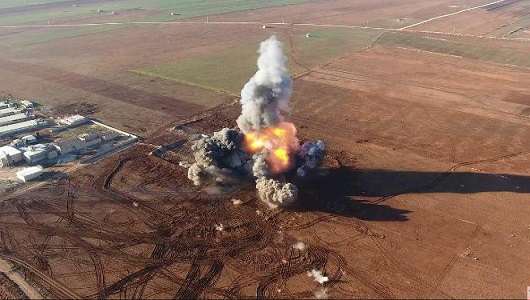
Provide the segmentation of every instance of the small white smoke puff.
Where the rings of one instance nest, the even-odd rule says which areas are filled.
[[[306,274],[310,277],[314,277],[315,281],[316,281],[321,284],[322,284],[329,281],[329,279],[328,277],[323,275],[321,271],[314,269],[309,272]]]
[[[307,249],[307,245],[302,242],[297,242],[297,243],[293,245],[293,248],[298,250],[301,251],[305,251]]]
[[[328,293],[328,289],[326,288],[321,288],[314,292],[314,294],[316,299],[328,299],[329,297]]]

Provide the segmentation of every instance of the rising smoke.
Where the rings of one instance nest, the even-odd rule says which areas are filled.
[[[242,113],[237,120],[238,127],[245,133],[255,130],[262,130],[269,127],[275,126],[283,120],[281,112],[288,112],[288,103],[292,93],[292,81],[287,72],[286,64],[287,59],[282,50],[281,43],[273,36],[261,43],[259,51],[260,55],[257,62],[258,70],[252,78],[246,83],[241,92]]]
[[[280,180],[281,174],[295,169],[298,176],[305,177],[307,172],[318,167],[324,156],[325,145],[322,141],[310,142],[299,145],[294,124],[284,121],[282,114],[289,111],[289,102],[292,92],[292,81],[287,72],[286,64],[287,59],[282,50],[281,43],[273,36],[260,44],[257,72],[242,89],[241,96],[242,111],[236,123],[241,131],[225,128],[211,136],[202,135],[192,146],[195,162],[188,168],[188,177],[198,186],[205,180],[212,180],[219,183],[227,183],[236,176],[242,178],[255,178],[257,192],[260,198],[272,207],[285,206],[295,202],[299,194],[299,190],[294,184]]]

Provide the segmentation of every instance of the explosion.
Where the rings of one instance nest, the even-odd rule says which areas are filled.
[[[213,179],[219,183],[225,183],[232,176],[247,178],[255,177],[257,191],[260,198],[272,207],[283,206],[293,203],[297,198],[300,191],[294,184],[280,180],[286,172],[296,169],[296,176],[305,177],[307,172],[318,167],[324,155],[324,145],[322,141],[304,143],[300,146],[295,125],[285,121],[282,112],[288,112],[289,108],[288,103],[292,93],[292,81],[287,72],[286,63],[287,59],[282,50],[280,42],[273,36],[260,44],[257,72],[242,89],[241,96],[242,111],[236,123],[241,131],[225,128],[209,137],[204,135],[199,138],[192,147],[194,151],[195,162],[189,167],[188,176],[197,186],[205,179]]]
[[[298,141],[296,137],[296,129],[293,123],[283,122],[274,127],[268,127],[262,130],[256,131],[251,131],[245,134],[245,145],[250,153],[254,154],[266,150],[266,160],[270,168],[270,171],[274,174],[282,173],[289,170],[293,165],[293,154],[297,152],[299,148]]]

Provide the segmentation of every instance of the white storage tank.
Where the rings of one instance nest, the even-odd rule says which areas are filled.
[[[29,167],[22,170],[16,173],[17,176],[21,181],[26,182],[30,181],[37,178],[42,175],[43,171],[43,167],[39,165],[36,165],[38,166]]]

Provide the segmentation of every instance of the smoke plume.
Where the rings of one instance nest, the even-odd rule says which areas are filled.
[[[287,59],[282,50],[282,44],[273,36],[260,44],[257,72],[245,85],[241,93],[241,114],[237,120],[237,125],[241,131],[225,128],[211,136],[202,135],[192,146],[195,162],[188,168],[188,177],[198,186],[205,180],[211,180],[220,183],[227,183],[235,176],[255,179],[257,192],[260,198],[271,207],[291,205],[298,198],[299,190],[294,184],[280,180],[282,174],[295,169],[298,176],[303,177],[312,169],[317,168],[324,155],[325,144],[321,141],[304,143],[300,148],[294,124],[285,121],[282,114],[289,110],[289,102],[292,92],[292,81],[288,74],[286,66]]]
[[[288,111],[288,103],[292,93],[292,81],[287,72],[286,64],[287,58],[283,53],[280,43],[275,36],[271,36],[270,38],[260,44],[259,51],[260,55],[257,62],[258,70],[252,78],[245,85],[242,90],[241,95],[242,112],[240,116],[237,120],[238,127],[245,133],[255,130],[261,130],[278,124],[283,119],[280,113]]]

